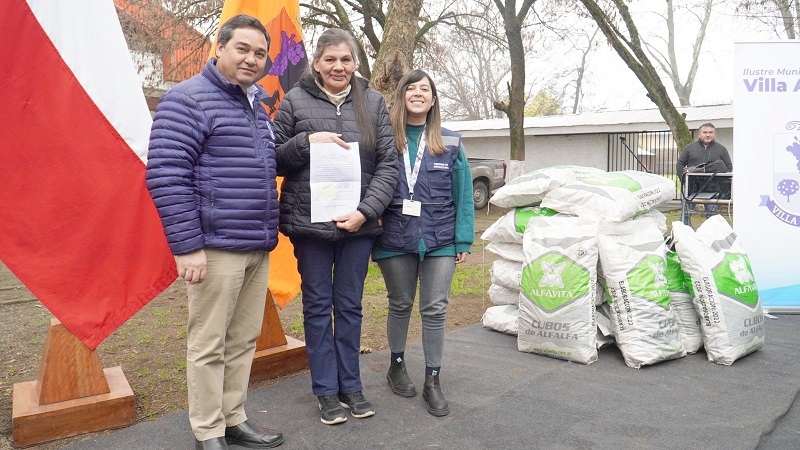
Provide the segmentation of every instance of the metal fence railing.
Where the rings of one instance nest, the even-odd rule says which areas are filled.
[[[620,133],[612,133],[608,135],[608,171],[635,170],[651,172],[671,179],[675,181],[675,199],[680,199],[680,182],[675,173],[675,168],[679,152],[670,131],[660,131],[656,132]]]

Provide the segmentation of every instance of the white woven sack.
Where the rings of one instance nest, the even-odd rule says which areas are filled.
[[[675,185],[673,181],[659,175],[635,171],[620,171],[596,175],[572,182],[548,192],[541,202],[541,206],[555,210],[561,213],[590,217],[596,220],[603,219],[616,222],[621,222],[643,213],[664,202],[672,199],[675,191]]]
[[[530,218],[534,216],[551,216],[557,214],[556,211],[536,206],[514,208],[496,221],[489,227],[484,232],[481,236],[482,240],[497,242],[508,242],[521,244],[524,231]]]
[[[680,260],[676,252],[667,250],[667,269],[665,273],[669,284],[670,296],[670,301],[673,308],[676,311],[679,321],[682,342],[688,354],[695,354],[703,346],[703,336],[700,324],[700,317],[695,309],[693,302],[693,294],[690,294],[685,275],[680,265]]]
[[[522,272],[518,327],[518,350],[586,364],[597,361],[597,329],[595,321],[596,272],[597,262],[597,225],[576,216],[532,217],[524,234],[523,242],[525,262]]]
[[[651,209],[634,218],[644,217],[642,218],[648,218],[654,221],[662,235],[666,234],[668,230],[667,225],[667,219],[665,215],[656,209]]]
[[[519,291],[520,281],[523,263],[516,261],[501,259],[493,261],[490,279],[492,284],[500,285],[510,289],[513,289]]]
[[[610,306],[606,303],[597,306],[595,312],[597,327],[597,347],[598,349],[614,344],[614,337],[613,328],[610,317],[611,317]]]
[[[489,201],[494,205],[507,208],[533,205],[539,203],[547,192],[557,187],[561,186],[578,178],[592,174],[604,173],[603,170],[590,167],[564,165],[540,169],[522,175],[510,181],[496,191]]]
[[[491,284],[488,290],[488,292],[490,299],[494,305],[519,305],[519,296],[520,294],[519,289],[511,289],[501,285]]]
[[[597,281],[598,279],[596,290],[595,303],[596,307],[605,303],[606,303],[608,297],[606,293],[602,272],[600,270],[600,265],[598,261]]]
[[[487,308],[482,318],[482,325],[486,328],[512,335],[517,335],[517,321],[519,313],[519,308],[515,305],[505,305],[501,306],[494,306]]]
[[[489,251],[505,259],[514,261],[523,262],[524,260],[523,248],[522,243],[494,242],[490,242],[485,248],[485,250]]]
[[[652,219],[645,218],[621,223],[601,222],[598,241],[601,265],[607,288],[616,344],[622,353],[627,366],[635,368],[685,356],[686,352],[681,340],[677,314],[670,305],[669,286],[665,275],[666,265],[665,248],[663,236]]]
[[[761,348],[765,341],[764,319],[761,301],[748,257],[735,233],[722,215],[715,215],[706,220],[696,231],[680,222],[673,222],[673,236],[683,271],[691,278],[691,286],[694,293],[694,306],[700,316],[705,350],[709,361],[720,364],[730,365],[738,359]]]

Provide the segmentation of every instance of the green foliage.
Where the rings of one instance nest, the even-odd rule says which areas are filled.
[[[527,104],[524,110],[524,117],[538,117],[545,116],[562,115],[563,111],[559,99],[546,90],[540,90]]]

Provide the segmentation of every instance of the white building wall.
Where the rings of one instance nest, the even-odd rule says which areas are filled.
[[[736,163],[735,162],[734,150],[733,145],[733,128],[716,128],[717,134],[716,141],[727,148],[729,152],[732,162]]]
[[[525,166],[527,171],[558,165],[568,164],[592,167],[606,170],[608,164],[607,135],[603,134],[583,134],[575,135],[526,136],[526,157]]]
[[[596,134],[585,134],[581,135],[526,136],[526,147],[525,170],[530,171],[555,165],[570,164],[595,167],[605,170],[607,166],[607,136]],[[496,136],[494,137],[463,137],[462,140],[467,157],[502,159],[508,163],[510,159],[510,144],[508,136]]]

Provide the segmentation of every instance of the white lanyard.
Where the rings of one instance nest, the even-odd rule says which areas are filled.
[[[408,150],[408,146],[406,143],[406,151],[403,153],[404,157],[405,170],[406,178],[409,189],[410,199],[413,199],[414,186],[416,184],[421,165],[426,144],[424,131],[423,129],[419,142],[414,166],[412,172]]]

